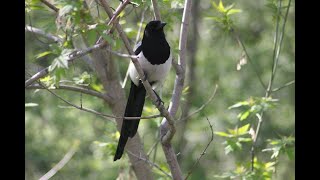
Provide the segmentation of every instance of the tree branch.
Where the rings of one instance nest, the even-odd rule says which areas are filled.
[[[281,33],[280,42],[278,43],[278,47],[275,43],[274,49],[274,53],[273,58],[272,70],[268,87],[266,90],[265,96],[266,98],[270,96],[272,93],[272,86],[277,67],[278,64],[278,60],[281,48],[283,37],[284,36],[282,36],[285,30],[285,27],[289,11],[291,3],[291,0],[289,0],[287,7],[286,13],[284,19],[282,26]],[[255,149],[257,141],[263,121],[263,112],[265,111],[263,111],[259,114],[257,114],[258,120],[259,120],[257,126],[257,127],[253,134],[254,134],[252,139],[253,139],[251,150],[251,169],[253,172],[254,168]],[[277,24],[279,23],[280,19],[280,15],[281,11],[280,11],[282,6],[281,1],[279,1],[279,5],[277,13]],[[276,27],[276,32],[275,34],[277,40],[278,32],[278,27]],[[289,85],[284,85],[284,87],[288,86]]]
[[[139,156],[127,150],[127,152],[140,160],[141,160],[151,165],[151,167],[154,167],[159,170],[163,173],[168,177],[171,179],[172,179],[172,176],[170,175],[166,172],[158,165],[154,163],[149,160]]]
[[[45,37],[46,37],[46,38],[51,40],[57,43],[59,42],[59,43],[63,41],[60,37],[55,36],[49,33],[44,32],[42,29],[37,28],[27,25],[26,24],[25,31],[28,32],[34,33]]]
[[[185,76],[186,62],[186,49],[188,30],[188,25],[191,12],[191,0],[185,0],[185,2],[182,20],[180,34],[179,49],[178,66],[180,66],[180,68],[174,68],[177,70],[176,73],[177,75],[175,81],[173,93],[170,104],[169,109],[170,114],[173,116],[175,115],[178,109],[180,101],[181,95],[183,89]],[[167,124],[168,121],[169,126],[172,126],[171,122],[164,119],[161,124],[161,135],[163,143],[169,142],[173,136],[174,132],[166,130],[168,125]]]
[[[180,33],[179,50],[180,50],[178,64],[181,68],[174,68],[177,70],[176,73],[177,75],[175,81],[173,93],[171,100],[169,108],[170,115],[173,116],[175,115],[178,109],[181,96],[184,84],[185,73],[186,65],[186,49],[188,29],[188,25],[191,12],[191,6],[192,0],[185,0],[184,8],[181,27]],[[174,134],[174,128],[171,127],[174,127],[173,122],[165,118],[164,118],[161,124],[160,128],[160,132],[162,140],[162,147],[171,171],[173,179],[182,179],[182,173],[179,165],[173,148],[170,142]],[[168,127],[170,127],[169,130],[168,131]]]
[[[40,178],[38,179],[41,180],[47,180],[54,176],[57,172],[65,166],[71,159],[75,153],[78,148],[80,142],[78,141],[77,140],[74,144],[61,160],[49,171],[44,175]]]
[[[108,96],[97,91],[80,87],[67,85],[59,85],[59,87],[55,87],[55,89],[62,89],[69,90],[86,94],[94,96],[105,100],[110,101],[111,99],[111,97],[108,97]],[[29,89],[45,89],[44,87],[38,84],[33,84],[35,85],[31,85],[25,88]]]
[[[182,118],[178,121],[176,122],[178,123],[180,122],[188,119],[192,116],[199,112],[207,106],[214,98],[216,94],[218,87],[218,85],[216,85],[214,90],[212,94],[208,100],[207,102],[206,102],[199,108],[193,112],[191,113],[187,116],[183,118]]]
[[[120,13],[124,10],[128,3],[129,5],[130,1],[131,0],[126,0],[122,2],[120,6],[118,6],[118,7],[113,15],[107,25],[108,25],[108,26],[112,24]]]
[[[160,12],[158,7],[157,0],[151,0],[154,11],[154,16],[155,20],[160,20],[161,22],[161,19]]]
[[[68,62],[69,63],[76,59],[94,51],[98,49],[100,49],[106,46],[107,46],[107,44],[106,42],[102,42],[102,43],[94,45],[95,46],[86,49],[80,50],[76,50],[73,52],[69,54],[69,59],[67,60]],[[33,75],[30,79],[29,79],[25,81],[25,87],[29,86],[30,85],[39,79],[45,76],[49,73],[48,68],[48,67]]]
[[[201,158],[205,155],[208,148],[211,143],[212,143],[214,135],[212,126],[209,120],[207,119],[209,118],[206,118],[209,124],[209,125],[211,132],[211,138],[210,140],[203,151],[200,155],[197,160],[193,165],[189,171],[185,179],[185,180],[189,179],[188,178],[192,173],[192,172],[196,166],[199,162]]]
[[[128,120],[147,119],[153,119],[161,116],[160,114],[156,115],[147,116],[137,117],[119,117],[111,115],[101,113],[91,109],[85,108],[81,106],[78,106],[64,99],[63,100],[64,102],[68,104],[77,109],[92,113],[101,116],[115,119],[120,118],[122,118]],[[101,98],[107,101],[112,101],[108,98],[110,98],[103,94],[96,91],[91,90],[79,87],[74,86],[62,85],[58,85],[60,86],[55,88],[58,89],[62,89],[74,91],[79,92],[97,97]],[[32,85],[27,87],[27,89],[48,89],[48,88],[42,85],[36,84],[37,85]],[[62,100],[63,99],[59,96],[61,98],[58,98]]]
[[[49,67],[45,68],[34,75],[29,79],[25,81],[25,88],[27,87],[39,79],[45,76],[49,73],[48,68]]]
[[[108,48],[105,48],[105,50],[109,51],[107,52],[111,52],[111,53],[116,55],[120,57],[129,58],[135,58],[139,57],[136,55],[132,55],[120,53],[112,50]]]
[[[262,79],[260,76],[260,74],[258,70],[251,59],[248,53],[244,44],[240,38],[241,37],[237,34],[235,29],[232,30],[232,31],[238,43],[242,48],[245,53],[246,56],[249,62],[257,76],[261,85],[262,85],[264,89],[268,89],[267,88]]]
[[[45,0],[39,0],[51,9],[55,11],[56,12],[60,11],[58,10],[60,9],[56,7],[47,1]]]
[[[272,92],[275,92],[280,90],[295,83],[295,80],[291,81],[287,83],[280,87],[273,89]]]

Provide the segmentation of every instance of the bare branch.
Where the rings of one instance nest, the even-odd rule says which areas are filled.
[[[49,33],[44,32],[42,29],[37,28],[30,26],[27,25],[25,28],[25,31],[28,32],[34,33],[45,37],[48,39],[49,39],[57,43],[58,42],[62,42],[63,40],[59,37],[53,35]]]
[[[291,81],[287,83],[280,87],[273,89],[272,92],[275,92],[281,90],[281,89],[291,85],[295,83],[295,80]]]
[[[25,81],[25,87],[27,87],[39,79],[47,75],[49,71],[48,72],[48,68],[49,67],[45,68],[34,75],[29,79]]]
[[[105,50],[109,51],[107,52],[111,52],[111,53],[116,55],[120,57],[129,58],[135,58],[139,57],[136,55],[132,55],[120,53],[112,50],[108,48],[105,48]]]
[[[154,11],[154,16],[155,20],[160,20],[161,22],[161,19],[160,12],[158,7],[157,0],[151,0]]]
[[[209,120],[207,119],[209,118],[206,118],[209,124],[209,125],[211,132],[211,138],[210,140],[203,151],[200,155],[197,160],[193,165],[189,171],[185,179],[185,180],[189,179],[188,178],[192,173],[192,172],[196,166],[199,162],[201,158],[205,155],[208,148],[212,142],[213,140],[214,135],[212,126]]]
[[[75,86],[63,85],[59,85],[59,87],[54,87],[57,89],[62,89],[69,90],[77,92],[79,92],[90,95],[103,99],[107,101],[111,101],[110,100],[111,97],[106,96],[108,95],[104,95],[104,94],[97,91],[85,88]],[[25,88],[29,89],[45,89],[44,87],[38,84],[33,84],[35,85],[31,85]]]
[[[152,119],[157,118],[162,116],[160,114],[156,115],[147,116],[137,117],[119,117],[111,115],[101,113],[91,109],[85,108],[82,106],[78,106],[64,99],[58,95],[57,94],[53,94],[57,97],[69,105],[77,109],[95,114],[100,116],[105,117],[116,119],[119,118],[128,120],[147,119]],[[74,86],[60,85],[58,85],[60,86],[55,88],[58,89],[64,89],[79,92],[87,94],[101,98],[105,100],[111,97],[106,98],[106,96],[101,93],[91,90]],[[45,89],[49,91],[50,91],[48,88],[41,84],[36,84],[38,85],[32,85],[27,87],[27,89]],[[51,89],[54,90],[56,89]]]
[[[170,115],[173,116],[175,115],[178,109],[184,83],[186,64],[186,45],[187,41],[188,25],[191,12],[191,6],[192,0],[185,0],[184,8],[181,27],[180,34],[179,48],[180,52],[179,55],[178,64],[181,68],[175,68],[177,76],[176,76],[173,93],[170,104],[169,109]],[[162,148],[164,153],[166,157],[167,162],[169,165],[173,178],[173,179],[178,180],[182,179],[182,173],[173,148],[170,142],[175,132],[174,122],[169,119],[164,118],[161,124],[160,128],[160,132],[162,140]]]
[[[250,64],[253,68],[254,72],[255,72],[257,77],[258,77],[260,83],[263,87],[264,89],[268,89],[267,88],[262,79],[260,76],[260,74],[257,68],[253,63],[253,62],[250,57],[248,53],[244,44],[240,38],[240,37],[234,29],[232,30],[234,31],[232,31],[238,43],[242,48],[245,53],[246,56]]]
[[[54,176],[57,172],[65,166],[71,159],[75,153],[78,148],[80,141],[76,141],[74,144],[61,160],[49,171],[44,175],[40,178],[38,179],[41,180],[47,180]]]
[[[75,50],[72,54],[71,52],[69,56],[68,63],[69,63],[78,58],[83,56],[96,50],[104,47],[108,45],[107,44],[106,42],[102,42],[102,43],[94,45],[93,47],[90,47],[86,49],[80,50]],[[25,87],[29,86],[30,85],[39,79],[45,76],[49,73],[48,68],[48,67],[33,75],[29,80],[25,81]]]
[[[118,6],[118,7],[110,20],[107,25],[109,26],[109,25],[113,23],[119,14],[124,10],[128,3],[129,5],[130,1],[131,0],[124,0],[126,1],[122,2],[120,6]]]
[[[89,53],[91,53],[96,50],[106,47],[109,44],[106,42],[102,42],[86,49],[79,50],[75,50],[74,52],[69,55],[69,59],[67,60],[68,62],[72,61]]]
[[[60,11],[58,10],[60,9],[56,7],[47,1],[45,0],[39,0],[51,9],[55,11],[56,12]]]
[[[199,112],[207,106],[214,98],[216,94],[218,87],[218,85],[216,85],[214,90],[212,94],[208,100],[207,102],[206,102],[199,108],[193,112],[191,113],[187,116],[183,118],[176,122],[178,123],[185,120],[189,119],[189,118]]]
[[[163,173],[168,177],[171,179],[172,179],[172,176],[170,175],[166,172],[158,165],[150,161],[149,160],[134,154],[131,152],[127,150],[127,152],[140,160],[141,160],[149,164],[153,167],[154,167],[159,170]]]
[[[281,48],[283,38],[283,34],[284,32],[287,19],[291,3],[291,0],[289,0],[287,7],[285,16],[283,22],[281,31],[280,40],[278,46],[274,46],[274,52],[277,53],[273,56],[273,60],[272,71],[268,87],[266,90],[265,97],[269,97],[272,93],[273,91],[271,90],[276,71],[277,70],[278,60]],[[259,119],[256,130],[254,132],[255,136],[254,134],[251,150],[251,169],[253,172],[254,168],[255,149],[257,141],[263,121],[263,112],[265,111],[262,111],[258,116],[257,114],[258,119]],[[278,12],[277,12],[280,17],[281,2],[282,1],[279,1]],[[294,80],[292,83],[292,81],[283,86],[284,87],[294,83]],[[278,33],[278,26],[276,29],[276,37]],[[277,23],[279,23],[280,19],[278,17],[277,19]],[[283,87],[281,87],[276,90],[279,90]]]
[[[180,33],[179,50],[180,50],[178,62],[179,68],[176,67],[175,69],[180,71],[176,71],[177,75],[175,81],[173,93],[170,104],[169,109],[170,114],[173,116],[175,115],[178,109],[182,92],[184,83],[186,64],[186,49],[188,30],[188,25],[190,17],[191,11],[191,0],[185,0],[185,2],[182,20]],[[167,132],[167,126],[171,127],[173,122],[167,119],[164,119],[161,124],[161,135],[163,143],[167,143],[171,140],[174,133],[174,132],[170,130],[171,128]],[[168,123],[169,125],[166,124]]]

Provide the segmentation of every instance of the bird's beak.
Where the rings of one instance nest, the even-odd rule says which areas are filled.
[[[157,29],[161,29],[168,23],[163,22],[161,22]]]

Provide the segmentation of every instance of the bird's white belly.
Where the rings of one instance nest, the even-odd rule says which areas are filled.
[[[164,64],[156,65],[152,65],[149,61],[148,62],[144,56],[142,50],[141,52],[138,56],[138,60],[144,72],[147,76],[147,80],[150,82],[163,82],[168,73],[171,67],[172,59],[172,57],[171,52],[169,58]],[[136,86],[137,85],[139,84],[139,76],[133,63],[130,63],[129,68],[129,76]]]

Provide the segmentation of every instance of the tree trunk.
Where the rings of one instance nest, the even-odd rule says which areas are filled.
[[[186,79],[188,82],[189,88],[189,92],[187,97],[186,95],[186,102],[182,107],[182,118],[185,118],[189,114],[191,103],[192,105],[192,100],[194,96],[194,92],[195,86],[194,82],[196,82],[195,72],[196,64],[196,52],[198,44],[198,40],[199,36],[198,33],[199,11],[199,5],[200,0],[198,0],[193,2],[193,5],[191,9],[192,16],[192,20],[190,21],[192,25],[190,29],[190,40],[188,43],[187,49],[189,59],[187,62],[187,66]],[[186,130],[188,120],[186,120],[182,122],[181,121],[181,125],[177,126],[178,130],[178,149],[181,153],[181,154],[178,158],[179,164],[181,164],[184,153],[182,152],[185,150],[186,144],[186,140],[184,137],[184,133]]]

